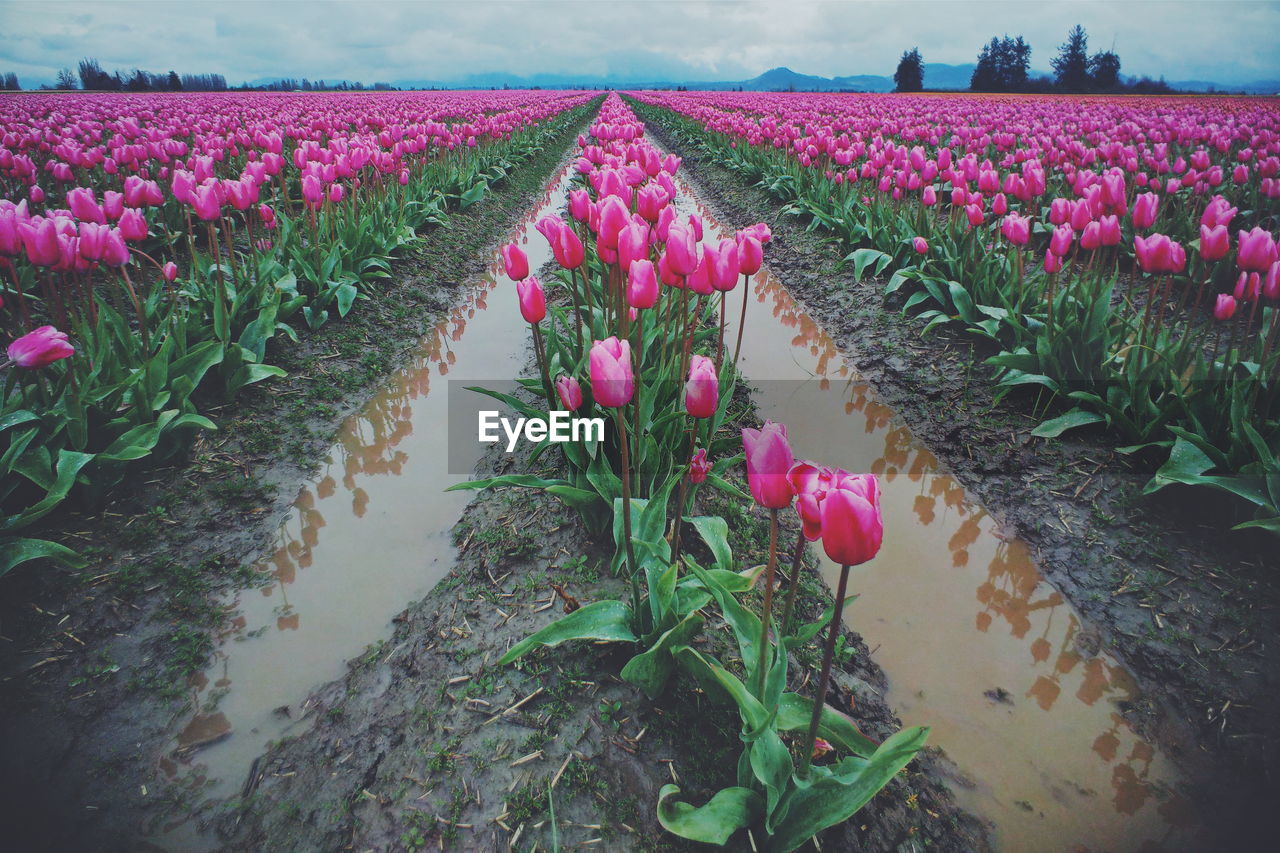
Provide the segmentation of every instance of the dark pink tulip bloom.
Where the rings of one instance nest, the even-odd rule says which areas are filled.
[[[38,328],[14,340],[7,348],[7,356],[16,366],[26,369],[36,369],[44,367],[56,361],[67,358],[74,354],[74,348],[69,344],[67,334],[59,331],[52,326],[47,325]]]

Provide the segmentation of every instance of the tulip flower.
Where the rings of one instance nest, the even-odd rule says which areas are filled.
[[[740,232],[737,241],[737,246],[739,273],[748,276],[753,275],[759,271],[763,265],[763,247],[759,240],[751,235],[745,235]]]
[[[583,394],[580,384],[572,377],[563,374],[556,381],[555,385],[558,398],[565,409],[571,412],[577,411],[583,404]]]
[[[699,447],[689,460],[689,481],[694,484],[699,484],[704,482],[709,474],[712,466],[707,457],[707,450]]]
[[[1150,227],[1154,224],[1158,211],[1158,196],[1152,192],[1147,192],[1138,196],[1135,200],[1132,215],[1134,228],[1145,229]]]
[[[1202,224],[1200,228],[1200,254],[1203,259],[1210,262],[1217,261],[1225,257],[1230,250],[1230,235],[1226,225],[1207,226]]]
[[[593,397],[599,405],[611,408],[617,408],[626,405],[632,398],[635,388],[635,379],[632,371],[630,342],[611,337],[604,340],[594,342],[589,354],[589,363]]]
[[[148,232],[147,220],[141,210],[131,208],[123,211],[119,219],[118,227],[125,240],[134,242],[146,239]]]
[[[1135,237],[1135,254],[1142,269],[1149,273],[1180,273],[1185,266],[1185,252],[1179,244],[1170,240],[1166,235],[1155,233],[1146,238]]]
[[[1268,271],[1261,289],[1262,295],[1268,300],[1273,302],[1280,301],[1280,259],[1271,265]]]
[[[1218,294],[1213,312],[1214,320],[1223,321],[1231,319],[1234,315],[1236,311],[1237,305],[1236,299],[1230,294]]]
[[[916,253],[923,255],[928,253],[929,247],[927,240],[921,236],[917,236],[913,238],[912,244]]]
[[[1049,252],[1060,258],[1064,257],[1069,253],[1074,237],[1074,229],[1068,224],[1064,224],[1058,226],[1054,231],[1050,241]]]
[[[642,259],[647,259],[649,246],[649,229],[647,225],[633,222],[620,230],[617,237],[618,264],[622,270],[629,270],[633,262]]]
[[[1081,249],[1088,251],[1093,251],[1097,249],[1101,246],[1101,226],[1099,222],[1095,221],[1091,221],[1085,226],[1081,235]]]
[[[545,293],[537,277],[530,277],[516,282],[521,314],[525,321],[531,324],[538,324],[546,315]]]
[[[68,335],[47,324],[14,340],[7,348],[8,359],[18,367],[26,369],[36,369],[44,367],[56,361],[70,357],[75,351],[68,341]]]
[[[866,474],[842,478],[838,488],[827,491],[821,502],[822,547],[829,558],[840,565],[856,565],[867,562],[877,554],[881,546],[883,535],[883,524],[881,516],[879,483],[875,475]]]
[[[1277,244],[1271,234],[1262,227],[1256,227],[1250,231],[1238,230],[1238,242],[1237,265],[1241,270],[1264,272],[1277,260]]]
[[[689,377],[685,387],[685,409],[692,418],[711,418],[718,409],[719,382],[714,362],[709,358],[695,353],[691,358]]]
[[[165,281],[171,283],[176,280],[178,273],[178,269],[175,263],[171,262],[166,262],[162,268],[162,275]]]
[[[1014,246],[1024,246],[1028,243],[1030,236],[1030,219],[1016,214],[1007,214],[1002,221],[1001,228],[1002,235]]]
[[[502,246],[501,252],[507,277],[515,281],[523,280],[529,276],[529,267],[526,253],[517,245],[513,243]]]
[[[627,304],[633,309],[646,309],[654,307],[658,298],[659,290],[656,271],[653,263],[647,259],[632,261],[629,268],[626,295]]]
[[[742,436],[745,453],[749,488],[754,499],[760,506],[772,509],[784,508],[791,504],[793,493],[787,475],[795,461],[788,440],[785,426],[768,420],[761,430],[743,429]]]
[[[672,271],[679,275],[689,276],[697,269],[699,262],[697,251],[697,242],[691,228],[674,222],[669,228],[666,244],[666,251],[668,258],[668,263]]]
[[[590,197],[586,189],[577,189],[570,192],[570,199],[569,208],[571,217],[578,221],[586,221],[589,217],[589,212],[591,205]]]

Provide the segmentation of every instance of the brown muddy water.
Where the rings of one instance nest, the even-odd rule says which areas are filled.
[[[1081,624],[1070,605],[1041,577],[1024,544],[1006,535],[863,382],[832,341],[765,268],[752,280],[741,368],[755,387],[760,415],[786,423],[798,457],[882,476],[886,538],[879,557],[854,571],[851,583],[860,598],[847,609],[849,625],[861,633],[890,680],[889,701],[905,723],[933,726],[932,744],[947,753],[963,782],[950,784],[961,805],[991,822],[1000,850],[1174,850],[1202,845],[1199,824],[1172,762],[1124,722],[1119,709],[1138,695],[1132,679]],[[390,619],[447,575],[456,554],[450,532],[472,494],[442,491],[477,460],[450,459],[444,432],[450,378],[485,382],[518,374],[528,363],[528,333],[495,251],[487,278],[473,284],[463,302],[426,337],[418,353],[366,406],[344,424],[319,473],[303,487],[269,554],[259,564],[271,583],[231,600],[238,617],[219,641],[215,661],[190,686],[198,712],[184,720],[160,765],[163,774],[205,802],[237,794],[268,742],[301,730],[305,699],[313,688],[342,675],[346,661],[388,636]],[[525,246],[533,270],[551,259],[547,244],[531,227],[538,218],[564,205],[571,175],[567,168],[549,184],[542,199],[511,237]],[[157,849],[193,850],[212,845],[188,821],[158,828]],[[709,234],[726,233],[681,180],[680,208],[702,215]],[[729,312],[731,341],[742,297],[733,292]],[[823,560],[829,581],[839,569]]]
[[[846,609],[846,623],[861,634],[890,681],[888,700],[905,725],[931,725],[931,744],[945,751],[962,781],[948,783],[961,806],[991,822],[996,849],[1014,851],[1151,851],[1201,848],[1206,844],[1192,801],[1182,793],[1180,773],[1161,751],[1135,733],[1118,711],[1139,694],[1131,675],[1089,635],[1071,606],[1040,574],[1023,541],[1004,535],[984,510],[876,396],[826,334],[766,268],[752,279],[740,368],[755,392],[759,416],[785,423],[797,458],[880,476],[886,538],[878,558],[853,570],[849,586],[860,597]],[[701,215],[709,233],[728,234],[685,183],[678,180],[682,209]],[[742,299],[740,289],[730,295],[728,316],[734,339]],[[816,548],[829,584],[834,585],[840,570]]]
[[[387,653],[372,646],[390,634],[390,622],[410,602],[422,597],[449,572],[457,553],[450,532],[475,493],[443,491],[468,477],[449,471],[470,471],[481,456],[478,443],[473,460],[451,456],[444,433],[450,379],[492,386],[494,378],[518,376],[529,360],[529,332],[519,313],[513,284],[504,276],[501,255],[494,250],[486,277],[461,289],[464,298],[423,340],[417,352],[361,410],[344,422],[317,475],[304,484],[271,549],[257,564],[268,582],[260,589],[244,590],[227,603],[236,616],[217,642],[213,662],[189,685],[196,712],[185,719],[158,765],[165,779],[184,787],[196,802],[220,799],[240,793],[256,757],[265,752],[270,742],[303,730],[304,700],[315,687],[342,676],[346,661],[363,653]],[[564,206],[573,173],[566,166],[547,186],[537,205],[506,239],[524,245],[534,271],[553,258],[547,243],[532,227],[537,219]],[[161,849],[188,851],[215,846],[185,819],[161,827],[152,841]]]

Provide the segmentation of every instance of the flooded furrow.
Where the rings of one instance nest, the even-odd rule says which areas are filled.
[[[443,491],[469,474],[480,457],[479,444],[466,445],[475,458],[464,458],[444,440],[451,379],[491,386],[493,378],[518,376],[531,357],[528,329],[516,308],[514,289],[491,306],[506,279],[500,254],[495,248],[484,277],[461,288],[461,301],[426,335],[416,353],[363,408],[344,422],[319,471],[303,486],[272,547],[257,567],[267,581],[261,588],[241,591],[227,606],[236,613],[227,630],[217,638],[212,665],[191,680],[191,713],[159,763],[162,774],[198,802],[238,795],[254,761],[275,740],[301,731],[305,697],[317,686],[342,676],[346,662],[363,651],[376,655],[395,615],[435,586],[450,570],[457,552],[450,533],[474,493]],[[547,243],[532,227],[538,219],[565,206],[573,172],[567,164],[547,185],[540,200],[504,241],[523,244],[534,270],[553,258]],[[187,850],[205,846],[187,820],[160,828],[158,839],[166,849]]]
[[[951,786],[960,805],[992,822],[997,850],[1123,850],[1193,849],[1204,844],[1193,804],[1180,790],[1180,773],[1158,748],[1135,733],[1119,712],[1139,694],[1133,679],[1083,626],[1073,608],[1040,574],[1024,542],[1008,536],[867,385],[820,326],[765,266],[752,280],[740,369],[754,387],[759,416],[786,424],[796,457],[881,477],[885,540],[878,558],[853,570],[850,591],[861,596],[846,609],[847,624],[861,634],[890,681],[888,700],[906,725],[932,725],[931,744],[944,750],[966,782]],[[707,234],[730,235],[681,178],[678,182],[682,210],[702,216]],[[731,293],[727,340],[735,339],[741,294]],[[840,570],[817,549],[827,581],[834,587]]]

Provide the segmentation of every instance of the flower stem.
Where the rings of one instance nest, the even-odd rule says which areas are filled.
[[[769,631],[772,613],[774,579],[776,567],[778,529],[778,509],[770,508],[770,541],[769,556],[765,576],[764,601],[763,605],[761,633],[758,652],[756,680],[756,696],[762,698],[766,677],[765,669],[768,663]]]
[[[850,565],[842,565],[840,578],[831,621],[829,625],[818,686],[813,702],[813,712],[803,750],[799,775],[803,779],[808,777],[811,763],[814,744],[816,739],[822,712],[826,702],[826,696],[834,654],[835,642],[841,624],[843,605],[846,593]]]

